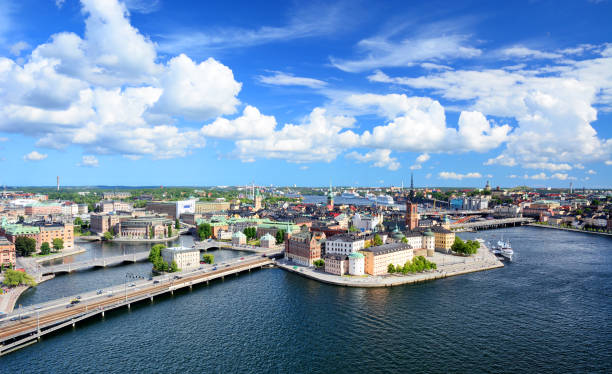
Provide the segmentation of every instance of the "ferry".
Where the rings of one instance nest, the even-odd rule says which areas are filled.
[[[359,198],[360,196],[359,194],[353,191],[344,191],[346,192],[342,193],[341,197],[346,198]]]
[[[380,205],[393,205],[394,203],[394,201],[392,197],[391,196],[380,194],[382,195],[374,196],[374,195],[371,197],[369,199]]]

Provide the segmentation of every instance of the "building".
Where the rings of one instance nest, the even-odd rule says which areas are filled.
[[[375,276],[388,274],[388,265],[390,264],[403,266],[407,262],[412,261],[413,257],[413,249],[408,244],[402,243],[391,243],[364,249],[360,252],[364,255],[364,269],[365,273]]]
[[[89,210],[87,204],[78,204],[78,214],[87,214]]]
[[[129,212],[133,211],[133,206],[131,203],[120,201],[113,201],[105,200],[98,203],[98,211],[101,213],[106,213],[118,211]]]
[[[195,207],[195,213],[198,214],[217,212],[222,212],[226,211],[230,209],[230,202],[226,202],[224,201],[220,202],[216,201],[214,202],[196,202]]]
[[[0,228],[0,235],[5,236],[8,241],[14,244],[18,237],[28,237],[36,240],[36,251],[38,252],[42,243],[47,242],[52,246],[54,238],[63,240],[63,249],[70,250],[74,248],[74,227],[72,223],[49,223],[41,222],[30,224],[10,224],[3,218]]]
[[[365,256],[358,252],[354,252],[356,253],[352,253],[348,256],[349,268],[349,274],[351,275],[360,276],[365,274]]]
[[[265,234],[264,236],[260,238],[260,246],[264,248],[272,248],[276,245],[276,241],[275,237],[269,234]]]
[[[62,214],[62,206],[58,203],[49,203],[37,202],[32,204],[25,206],[25,214],[31,216],[44,216],[58,214],[56,215]]]
[[[434,236],[434,242],[435,250],[445,253],[451,253],[451,247],[455,240],[455,233],[452,231],[442,226],[430,226],[432,227],[424,228],[422,227],[418,229],[423,235],[428,231],[433,232]]]
[[[327,197],[327,209],[331,211],[334,207],[333,191],[331,185],[331,183],[330,185]]]
[[[498,205],[494,207],[493,217],[498,218],[513,218],[520,217],[521,215],[521,209],[519,206],[515,205]]]
[[[337,254],[346,256],[352,253],[359,251],[364,248],[364,238],[354,234],[338,234],[330,237],[326,239],[325,244],[325,254]]]
[[[259,191],[259,189],[258,188],[254,199],[254,210],[257,211],[261,210],[262,208],[262,197]]]
[[[168,202],[148,202],[146,205],[146,209],[154,212],[160,214],[166,215],[173,220],[180,218],[181,214],[186,213],[196,213],[196,199],[191,199],[189,200],[184,200]]]
[[[173,247],[169,248],[165,248],[161,250],[161,254],[164,261],[170,265],[174,260],[176,263],[178,268],[182,270],[190,270],[199,267],[200,263],[200,251],[194,248],[178,247]]]
[[[122,218],[126,219],[130,216],[122,216],[111,214],[90,214],[90,231],[97,234],[101,235],[108,231],[109,232],[111,231],[115,233],[119,232],[118,225],[121,219]]]
[[[172,235],[168,235],[169,232],[168,227],[173,227],[173,221],[165,217],[157,216],[143,216],[145,217],[125,218],[119,221],[117,234],[122,238],[141,239],[153,239],[165,238],[169,236],[174,236],[174,231]]]
[[[131,193],[127,192],[104,192],[103,194],[103,198],[106,199],[124,199],[129,198],[131,197]]]
[[[232,236],[232,245],[244,245],[247,243],[247,239],[246,235],[242,232],[240,231],[236,231]]]
[[[5,268],[9,266],[15,269],[16,263],[16,254],[15,247],[14,243],[12,243],[6,238],[0,236],[0,266],[5,267]]]
[[[419,219],[418,210],[417,204],[416,204],[411,201],[407,201],[406,204],[406,213],[405,222],[407,230],[411,231],[418,227],[418,223]]]
[[[307,227],[303,226],[299,232],[289,236],[285,243],[285,258],[296,263],[307,266],[312,266],[314,261],[321,258],[321,243],[322,239],[325,239],[325,234],[319,232],[311,233]]]
[[[76,203],[70,202],[65,202],[61,204],[62,210],[62,214],[64,215],[71,216],[78,215],[79,213],[78,206]]]
[[[348,258],[346,255],[330,254],[326,254],[324,257],[324,268],[325,272],[336,275],[341,276],[348,272],[349,264]]]
[[[374,231],[377,226],[383,222],[383,217],[381,213],[377,214],[367,215],[369,214],[356,213],[353,217],[352,222],[352,226],[362,232],[367,231]]]

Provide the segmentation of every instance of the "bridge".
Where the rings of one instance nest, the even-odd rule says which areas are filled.
[[[77,322],[97,316],[104,317],[106,311],[124,307],[130,308],[131,304],[146,301],[152,302],[154,297],[187,288],[192,289],[193,285],[204,284],[208,285],[210,281],[241,273],[273,264],[274,260],[256,255],[252,255],[241,260],[236,260],[224,264],[203,266],[191,272],[182,272],[155,277],[150,280],[141,281],[133,283],[128,286],[127,282],[123,285],[86,293],[18,309],[0,320],[0,356],[37,342],[45,335],[69,326],[75,327]],[[74,300],[81,300],[73,305]]]
[[[476,230],[491,229],[505,227],[522,226],[520,225],[531,223],[535,221],[533,218],[521,217],[516,218],[494,219],[490,220],[486,220],[470,222],[466,222],[458,224],[451,226],[452,229],[456,231],[465,231]]]
[[[123,263],[132,263],[144,261],[148,259],[149,252],[134,252],[127,254],[90,259],[85,261],[41,267],[38,271],[40,275],[45,275],[63,273],[68,273],[94,267],[104,267],[117,265]]]
[[[257,246],[249,245],[236,245],[229,242],[218,241],[212,240],[206,240],[204,241],[196,242],[193,247],[202,251],[206,251],[212,248],[228,249],[253,252],[258,253],[270,253],[282,251],[284,250],[284,245],[277,245],[272,248],[266,248]]]

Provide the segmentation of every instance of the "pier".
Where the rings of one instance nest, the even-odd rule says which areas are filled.
[[[221,268],[206,266],[190,272],[180,272],[153,278],[152,280],[137,282],[130,285],[117,286],[107,289],[85,293],[78,296],[80,301],[76,304],[70,303],[78,297],[73,296],[35,305],[17,310],[0,320],[0,356],[37,342],[45,335],[66,327],[75,327],[77,322],[97,316],[104,317],[105,312],[123,307],[130,308],[131,304],[146,301],[152,302],[154,297],[164,294],[173,294],[175,290],[187,288],[191,289],[194,285],[207,284],[214,279],[223,279],[227,276],[262,268],[273,264],[274,260],[266,257],[250,256],[242,260],[238,260],[228,263]]]
[[[530,223],[536,221],[532,218],[522,217],[513,218],[497,219],[468,222],[466,222],[455,224],[451,224],[451,229],[454,231],[470,231],[490,229],[519,226]]]

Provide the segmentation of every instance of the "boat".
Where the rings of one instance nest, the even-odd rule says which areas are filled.
[[[512,262],[512,258],[514,254],[513,250],[509,241],[508,240],[504,241],[503,238],[498,241],[496,245],[492,247],[492,252],[498,256],[502,257],[502,259],[506,259]]]
[[[341,197],[346,198],[359,198],[360,196],[359,194],[353,191],[344,191],[346,192],[342,193]]]
[[[382,205],[390,205],[394,204],[394,200],[391,196],[380,194],[382,195],[374,196],[370,197],[369,199],[377,204]]]

